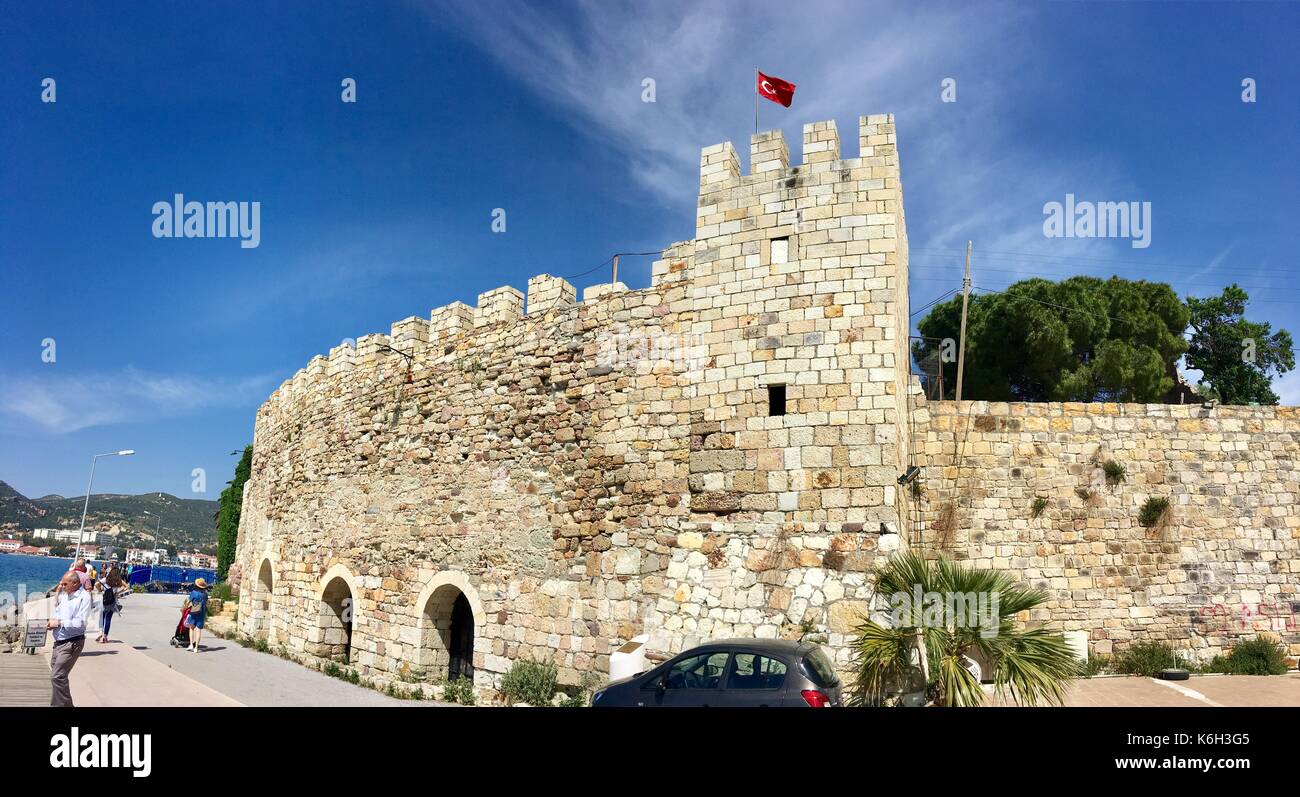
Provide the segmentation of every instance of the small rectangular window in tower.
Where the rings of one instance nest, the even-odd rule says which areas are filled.
[[[768,397],[768,416],[784,416],[786,413],[786,385],[782,384],[767,385]]]
[[[783,264],[789,262],[789,237],[776,238],[771,240],[771,253],[770,262],[773,264]]]

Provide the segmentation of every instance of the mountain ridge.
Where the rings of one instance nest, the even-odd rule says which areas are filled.
[[[214,517],[219,506],[216,500],[182,498],[160,491],[137,495],[105,493],[92,494],[86,519],[88,530],[103,522],[116,525],[135,536],[152,540],[158,520],[152,515],[145,515],[146,510],[161,517],[161,537],[163,542],[184,548],[215,545],[216,536]],[[75,529],[79,527],[85,496],[68,497],[53,495],[30,499],[0,479],[0,525],[25,531],[41,528]]]

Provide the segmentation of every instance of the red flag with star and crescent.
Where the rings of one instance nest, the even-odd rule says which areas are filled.
[[[796,86],[782,79],[766,75],[761,72],[757,72],[757,92],[761,96],[788,108],[791,104]]]

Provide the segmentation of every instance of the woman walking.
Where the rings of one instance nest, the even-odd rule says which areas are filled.
[[[204,626],[207,598],[206,590],[207,586],[205,579],[199,578],[195,580],[194,589],[190,594],[188,599],[189,611],[185,623],[189,631],[190,643],[189,652],[198,652],[198,648]]]
[[[101,624],[102,632],[96,640],[104,644],[110,641],[109,636],[112,619],[115,613],[119,612],[119,602],[121,589],[125,583],[119,568],[113,565],[101,582],[102,596],[102,603]]]

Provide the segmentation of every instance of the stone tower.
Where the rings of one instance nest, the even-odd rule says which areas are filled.
[[[689,374],[693,436],[701,439],[690,456],[692,507],[697,514],[738,515],[767,522],[842,523],[896,526],[902,504],[893,485],[907,456],[907,436],[898,432],[906,416],[908,308],[907,245],[893,116],[861,117],[858,158],[841,159],[839,135],[834,120],[803,126],[803,164],[792,166],[782,132],[756,134],[751,141],[749,174],[741,175],[738,154],[729,142],[702,150],[696,239],[673,247],[654,269],[655,285],[686,279],[696,314],[690,330],[703,347],[706,363]],[[784,392],[784,416],[777,406]]]

